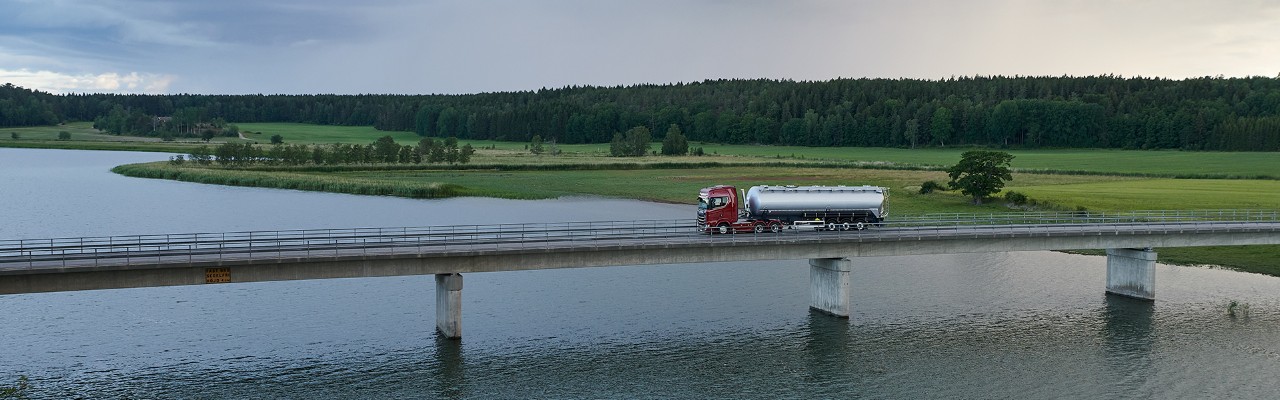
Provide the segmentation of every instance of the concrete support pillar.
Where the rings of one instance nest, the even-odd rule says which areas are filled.
[[[811,308],[838,317],[849,318],[851,309],[850,276],[852,263],[849,259],[841,258],[818,258],[809,260],[810,266],[810,284]]]
[[[444,338],[457,339],[461,337],[461,293],[463,285],[463,277],[459,274],[454,273],[450,274],[435,274],[436,290],[436,322],[438,331]]]
[[[1107,249],[1107,292],[1123,296],[1147,300],[1154,300],[1156,252],[1149,248],[1144,249]]]

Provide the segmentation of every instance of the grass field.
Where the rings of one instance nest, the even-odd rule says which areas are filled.
[[[1097,149],[1050,149],[1046,150],[1005,150],[1015,156],[1013,167],[1026,170],[1069,171],[1121,174],[1143,174],[1168,177],[1249,178],[1265,177],[1269,179],[1280,179],[1280,153],[1248,152],[1231,153],[1218,152],[1148,151]],[[729,145],[692,143],[690,147],[703,147],[708,154],[734,156],[808,160],[878,162],[906,165],[933,166],[948,166],[956,163],[967,148],[900,149],[896,148],[821,148],[794,146]],[[241,130],[253,131],[245,136],[260,143],[267,143],[272,134],[281,134],[287,143],[369,143],[381,136],[390,135],[402,144],[415,144],[420,138],[413,133],[381,131],[368,127],[329,126],[287,123],[242,123]],[[558,147],[569,156],[576,155],[607,156],[607,144],[562,144]],[[461,140],[474,146],[522,153],[527,143],[478,140]],[[655,143],[652,148],[658,150],[661,143]]]
[[[420,138],[414,132],[398,131],[379,131],[370,126],[337,126],[291,123],[236,123],[246,138],[261,143],[270,143],[271,136],[278,134],[282,136],[286,144],[318,144],[339,143],[368,144],[383,136],[390,135],[400,144],[415,144]]]
[[[1061,183],[1045,185],[1034,182],[1019,182],[1016,178],[1006,189],[1017,191],[1037,199],[1050,199],[1056,202],[1084,207],[1093,210],[1176,209],[1228,209],[1232,208],[1273,209],[1280,207],[1280,181],[1261,180],[1163,179],[1121,180],[1101,182]]]
[[[1075,171],[1102,173],[1145,174],[1168,176],[1191,176],[1214,175],[1238,177],[1268,176],[1272,179],[1280,179],[1280,153],[1250,152],[1246,153],[1118,150],[1104,149],[1052,149],[1048,150],[1001,150],[1014,155],[1013,167],[1024,170]],[[909,149],[887,148],[819,148],[783,146],[713,145],[702,145],[707,153],[751,156],[813,159],[844,161],[881,161],[899,164],[945,166],[954,165],[968,148],[947,148]]]
[[[1280,153],[1247,152],[1233,153],[1215,152],[1137,151],[1094,149],[1053,149],[1049,150],[1007,150],[1015,156],[1012,166],[1019,170],[1143,175],[1159,177],[1196,178],[1258,178],[1280,180]],[[879,163],[906,167],[917,166],[939,167],[953,165],[967,148],[898,149],[894,148],[818,148],[791,146],[726,145],[695,143],[711,155],[782,161],[814,161]],[[159,143],[157,139],[100,134],[85,121],[58,126],[15,128],[0,128],[0,146],[156,151],[175,152],[175,146]],[[271,135],[280,134],[287,143],[312,144],[343,143],[369,144],[381,136],[390,135],[402,144],[415,144],[420,138],[413,133],[401,131],[379,131],[367,126],[332,126],[290,123],[238,123],[248,139],[260,143],[269,143]],[[495,149],[488,156],[519,163],[542,163],[581,162],[582,158],[646,163],[666,157],[619,158],[608,158],[608,144],[558,145],[565,154],[534,156],[528,154],[524,142],[503,142],[479,140],[462,140],[475,147]],[[72,134],[72,141],[56,141],[57,133],[65,130]],[[132,142],[128,149],[99,142]],[[16,141],[9,139],[8,132],[18,132],[21,139]],[[218,137],[215,141],[237,140]],[[652,148],[657,150],[661,146],[655,143]],[[73,143],[92,142],[82,145]]]

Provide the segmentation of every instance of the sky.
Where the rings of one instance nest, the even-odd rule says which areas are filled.
[[[867,0],[359,0],[0,0],[0,82],[53,93],[352,94],[449,94],[530,90],[578,85],[608,86],[726,79],[945,78],[974,75],[1077,76],[1110,74],[1178,79],[1207,76],[1280,76],[1280,0]]]

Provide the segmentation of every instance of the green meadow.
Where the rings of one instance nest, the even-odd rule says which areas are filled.
[[[1182,179],[1143,179],[1094,182],[1063,183],[1046,185],[1027,181],[1019,182],[1016,176],[1006,189],[1017,191],[1037,199],[1049,199],[1055,202],[1086,208],[1090,210],[1181,209],[1273,209],[1280,208],[1280,181],[1268,180]]]
[[[1083,172],[1097,174],[1128,174],[1167,177],[1237,178],[1280,179],[1280,153],[1252,152],[1205,152],[1092,149],[1069,149],[1023,150],[1011,149],[1006,151],[1015,156],[1013,167],[1023,170],[1056,172]],[[709,144],[694,142],[690,147],[703,147],[706,154],[715,155],[793,160],[882,163],[895,165],[936,167],[953,165],[968,148],[928,148],[924,149],[775,146]],[[367,144],[384,135],[390,135],[401,144],[415,144],[420,138],[415,133],[402,131],[379,131],[369,127],[330,126],[292,123],[243,123],[236,126],[254,133],[245,133],[246,138],[262,143],[269,143],[271,135],[280,134],[287,143],[321,144],[334,143],[354,143]],[[558,148],[569,156],[606,156],[610,147],[606,144],[559,144]],[[480,140],[460,140],[473,146],[513,152],[525,152],[527,143]],[[660,143],[654,143],[653,150],[660,149]]]
[[[270,143],[270,138],[274,135],[281,135],[285,143],[296,144],[322,144],[337,143],[368,144],[382,136],[391,135],[399,144],[415,144],[420,138],[414,132],[398,131],[379,131],[370,126],[338,126],[292,123],[235,123],[245,138],[260,143]]]

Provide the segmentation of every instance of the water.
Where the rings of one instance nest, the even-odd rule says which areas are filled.
[[[1105,258],[1042,252],[854,258],[853,315],[846,321],[809,312],[807,261],[692,264],[467,274],[463,298],[463,340],[438,340],[434,335],[434,285],[431,277],[397,277],[148,288],[0,296],[0,387],[29,376],[31,398],[937,398],[1274,398],[1280,394],[1272,379],[1280,369],[1280,279],[1231,271],[1158,265],[1155,303],[1104,296]],[[475,199],[417,200],[216,186],[120,177],[107,172],[113,164],[164,159],[159,154],[0,149],[0,238],[239,230],[584,220],[693,218],[691,206],[587,198],[547,201]],[[1228,316],[1226,306],[1232,301],[1249,305],[1248,316]]]

